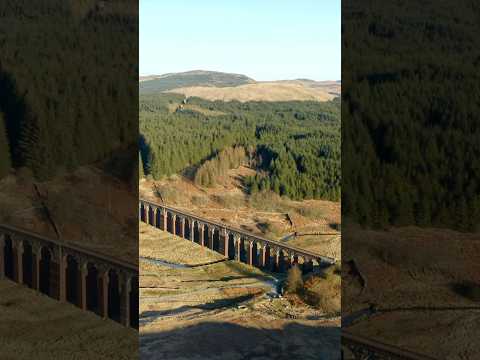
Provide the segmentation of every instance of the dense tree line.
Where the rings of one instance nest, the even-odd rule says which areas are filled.
[[[389,3],[377,7],[374,16],[367,16],[358,5],[351,3],[344,11],[345,17],[342,55],[344,59],[342,150],[344,170],[343,177],[342,212],[368,226],[409,225],[448,227],[466,231],[478,230],[480,223],[480,123],[477,118],[479,113],[480,75],[478,54],[472,50],[480,46],[475,25],[480,14],[480,6],[472,1],[467,11],[443,5],[436,1],[422,2],[422,22],[414,19],[403,2]]]
[[[218,170],[220,162],[227,164],[223,150],[235,147],[244,147],[247,156],[263,175],[247,180],[250,191],[254,192],[258,189],[268,189],[295,199],[316,198],[339,200],[341,183],[340,164],[340,104],[339,99],[324,103],[314,102],[235,102],[209,101],[196,98],[189,99],[188,104],[215,112],[216,116],[210,116],[198,111],[189,110],[187,105],[183,110],[179,106],[184,98],[179,95],[151,94],[140,96],[140,145],[145,172],[157,178],[181,172],[188,168],[197,168],[197,180],[202,184],[213,184],[214,180],[208,174],[215,176],[222,174],[222,170]]]
[[[38,178],[45,179],[62,170],[104,159],[117,149],[136,143],[138,131],[137,124],[138,108],[134,100],[138,93],[137,78],[137,19],[126,12],[101,9],[96,6],[98,2],[89,0],[77,1],[45,0],[35,2],[20,0],[13,3],[5,2],[0,5],[0,50],[2,54],[0,62],[0,113],[4,114],[0,120],[0,167],[4,169],[10,156],[13,167],[28,166]],[[125,1],[114,1],[104,5],[121,7]],[[6,136],[10,145],[8,151],[2,139]],[[0,177],[6,170],[0,169]]]

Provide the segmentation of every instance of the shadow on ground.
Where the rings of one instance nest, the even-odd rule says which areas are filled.
[[[299,359],[306,360],[340,359],[340,327],[327,327],[309,326],[297,323],[291,323],[279,329],[246,327],[237,324],[220,322],[206,322],[199,324],[167,331],[140,334],[140,355],[141,359],[200,360],[206,359],[213,360],[266,360],[270,359],[283,360]]]
[[[145,311],[140,313],[140,323],[147,323],[164,316],[176,315],[196,309],[201,310],[209,311],[213,310],[226,309],[231,307],[242,303],[252,299],[255,295],[251,294],[245,295],[228,299],[218,299],[204,304],[196,305],[188,305],[182,306],[178,308],[161,311]]]

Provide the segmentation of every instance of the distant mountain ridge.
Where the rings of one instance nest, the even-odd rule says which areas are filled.
[[[244,75],[238,74],[217,72],[211,71],[195,70],[181,73],[169,73],[161,75],[153,75],[141,77],[139,79],[139,89],[141,93],[161,92],[183,87],[200,86],[205,86],[224,87],[235,86],[252,83],[256,81]]]
[[[235,100],[243,102],[250,101],[327,101],[339,96],[341,92],[341,81],[317,81],[306,79],[267,81],[257,81],[245,75],[210,71],[195,70],[181,73],[170,73],[159,75],[140,76],[139,81],[139,88],[140,94],[145,94],[161,92],[166,92],[182,94],[187,97],[198,97],[210,100],[217,100],[230,101]]]

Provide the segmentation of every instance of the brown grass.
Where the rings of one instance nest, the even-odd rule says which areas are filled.
[[[334,98],[334,95],[330,94],[327,90],[321,87],[314,87],[306,86],[302,83],[286,82],[261,82],[259,83],[249,84],[232,87],[207,87],[203,86],[179,88],[167,91],[167,92],[183,94],[187,97],[198,97],[213,101],[218,100],[229,101],[236,100],[241,102],[256,101],[328,101]]]

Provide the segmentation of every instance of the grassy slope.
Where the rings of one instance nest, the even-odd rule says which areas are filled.
[[[141,80],[139,84],[140,93],[146,93],[159,92],[181,87],[194,86],[215,86],[219,87],[226,86],[235,86],[254,82],[255,81],[243,75],[204,71],[189,71],[191,72],[167,74],[156,77],[153,76],[145,77],[145,80],[139,79]]]
[[[137,355],[138,341],[138,335],[136,331],[124,327],[110,320],[104,320],[90,312],[84,312],[71,304],[63,304],[8,280],[0,280],[0,359],[79,359],[97,359],[101,360],[110,359],[135,359]]]

